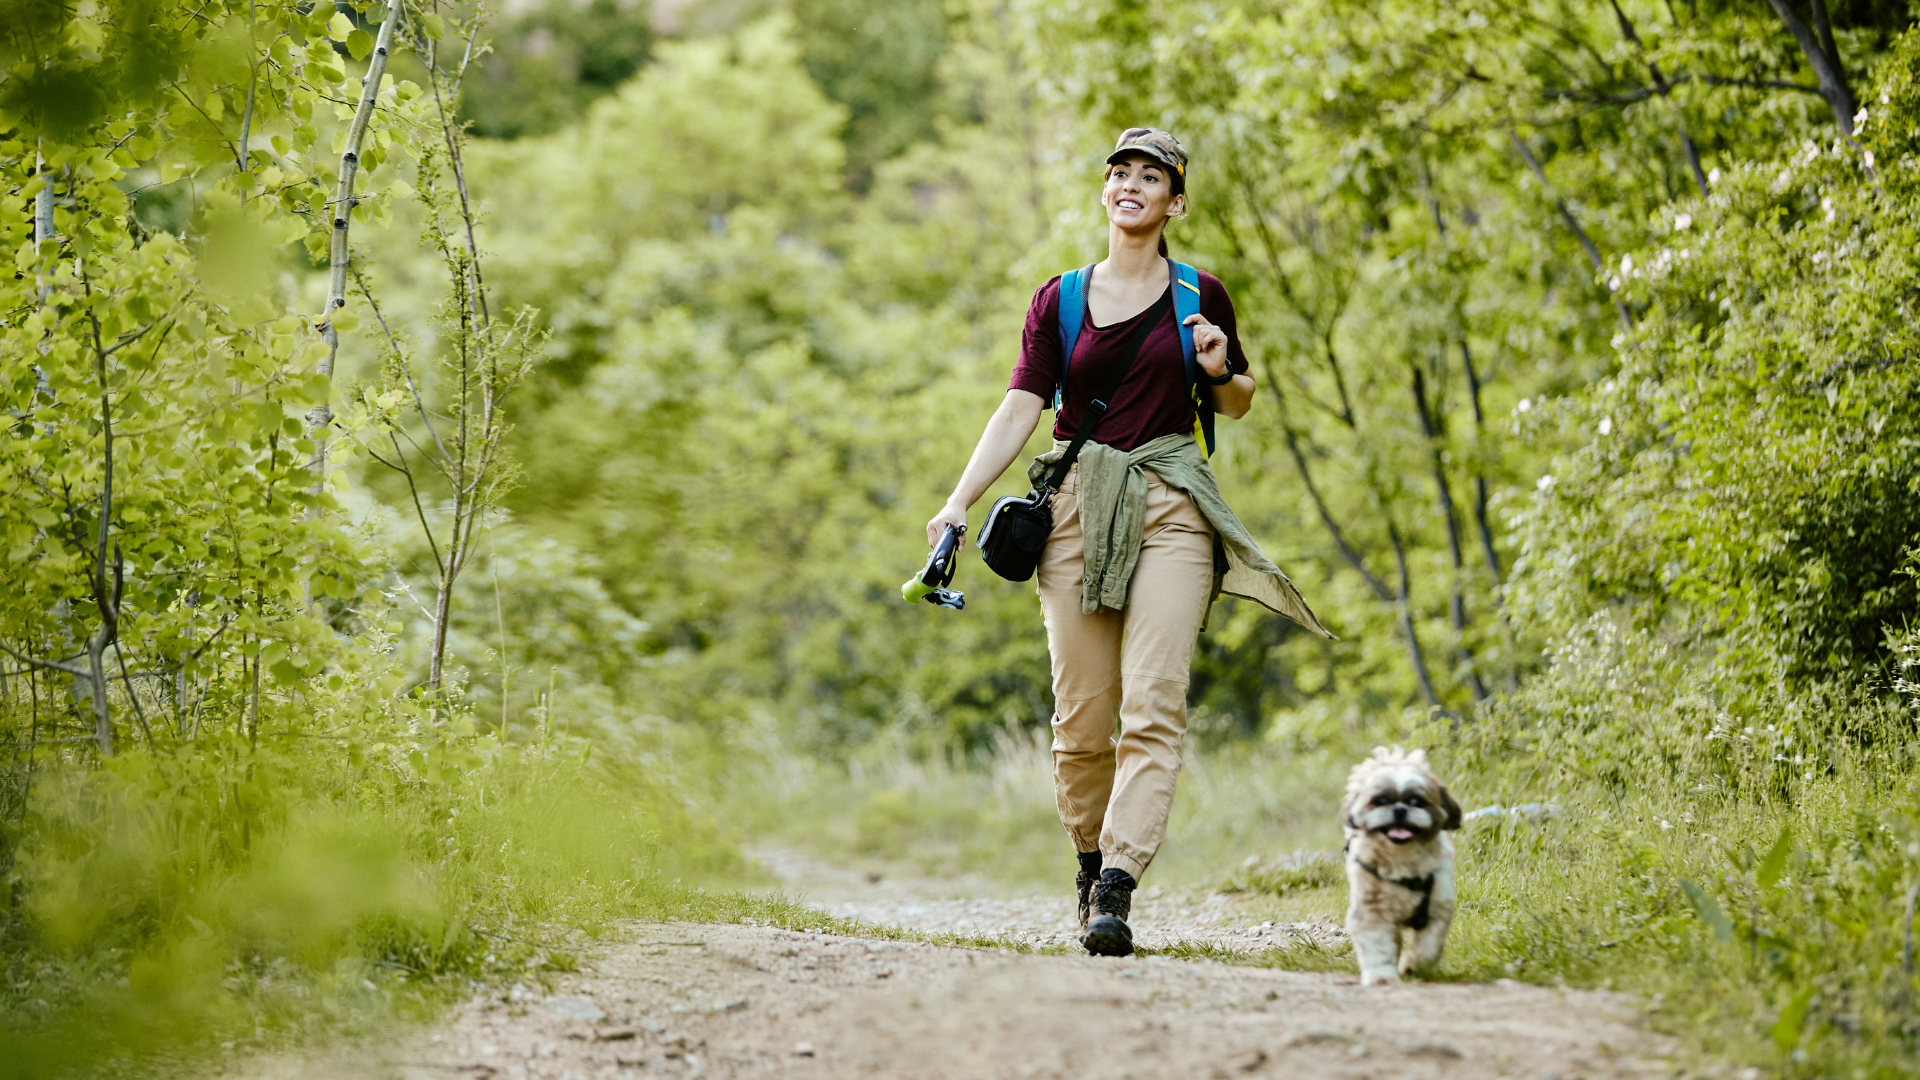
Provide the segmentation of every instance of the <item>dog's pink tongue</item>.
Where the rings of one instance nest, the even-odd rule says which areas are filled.
[[[1388,830],[1387,834],[1390,839],[1397,841],[1401,841],[1413,838],[1413,833],[1410,829],[1396,827]]]

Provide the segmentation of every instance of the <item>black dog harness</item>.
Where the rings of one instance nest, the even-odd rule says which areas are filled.
[[[1420,894],[1420,902],[1404,925],[1415,931],[1423,930],[1430,924],[1430,908],[1432,893],[1435,886],[1435,875],[1431,873],[1419,877],[1397,878],[1386,876],[1374,865],[1364,860],[1355,860],[1357,864],[1378,880],[1405,888]]]

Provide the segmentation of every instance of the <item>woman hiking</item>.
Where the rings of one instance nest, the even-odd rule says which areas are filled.
[[[1078,855],[1078,906],[1082,945],[1093,955],[1125,956],[1134,951],[1128,919],[1132,893],[1162,842],[1179,769],[1193,646],[1213,598],[1223,591],[1253,599],[1330,638],[1287,579],[1263,554],[1220,496],[1202,444],[1212,441],[1212,413],[1245,416],[1255,395],[1227,292],[1217,279],[1171,262],[1163,236],[1168,219],[1184,214],[1187,153],[1171,134],[1146,127],[1124,131],[1109,158],[1100,198],[1109,222],[1109,255],[1091,268],[1048,281],[1033,297],[1009,391],[989,422],[948,502],[927,524],[930,544],[966,522],[968,510],[1021,452],[1047,404],[1057,401],[1053,451],[1035,460],[1029,473],[1037,488],[1106,390],[1108,400],[1052,501],[1054,522],[1036,573],[1052,665],[1054,781],[1059,814]],[[1061,317],[1063,284],[1085,307],[1064,335]],[[1176,322],[1176,289],[1197,293],[1197,312]],[[1191,334],[1193,364],[1188,362],[1182,332]]]

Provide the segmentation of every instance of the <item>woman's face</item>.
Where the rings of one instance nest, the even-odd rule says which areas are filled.
[[[1144,156],[1130,156],[1110,167],[1103,189],[1101,200],[1111,223],[1130,233],[1150,232],[1161,227],[1167,218],[1184,208],[1184,195],[1175,196],[1169,168]]]

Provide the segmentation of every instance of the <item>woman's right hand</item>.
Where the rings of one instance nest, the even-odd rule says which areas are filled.
[[[930,548],[937,547],[947,528],[952,527],[964,530],[967,524],[966,508],[948,504],[927,523],[927,535]],[[957,550],[963,550],[965,546],[964,533],[959,539]]]

